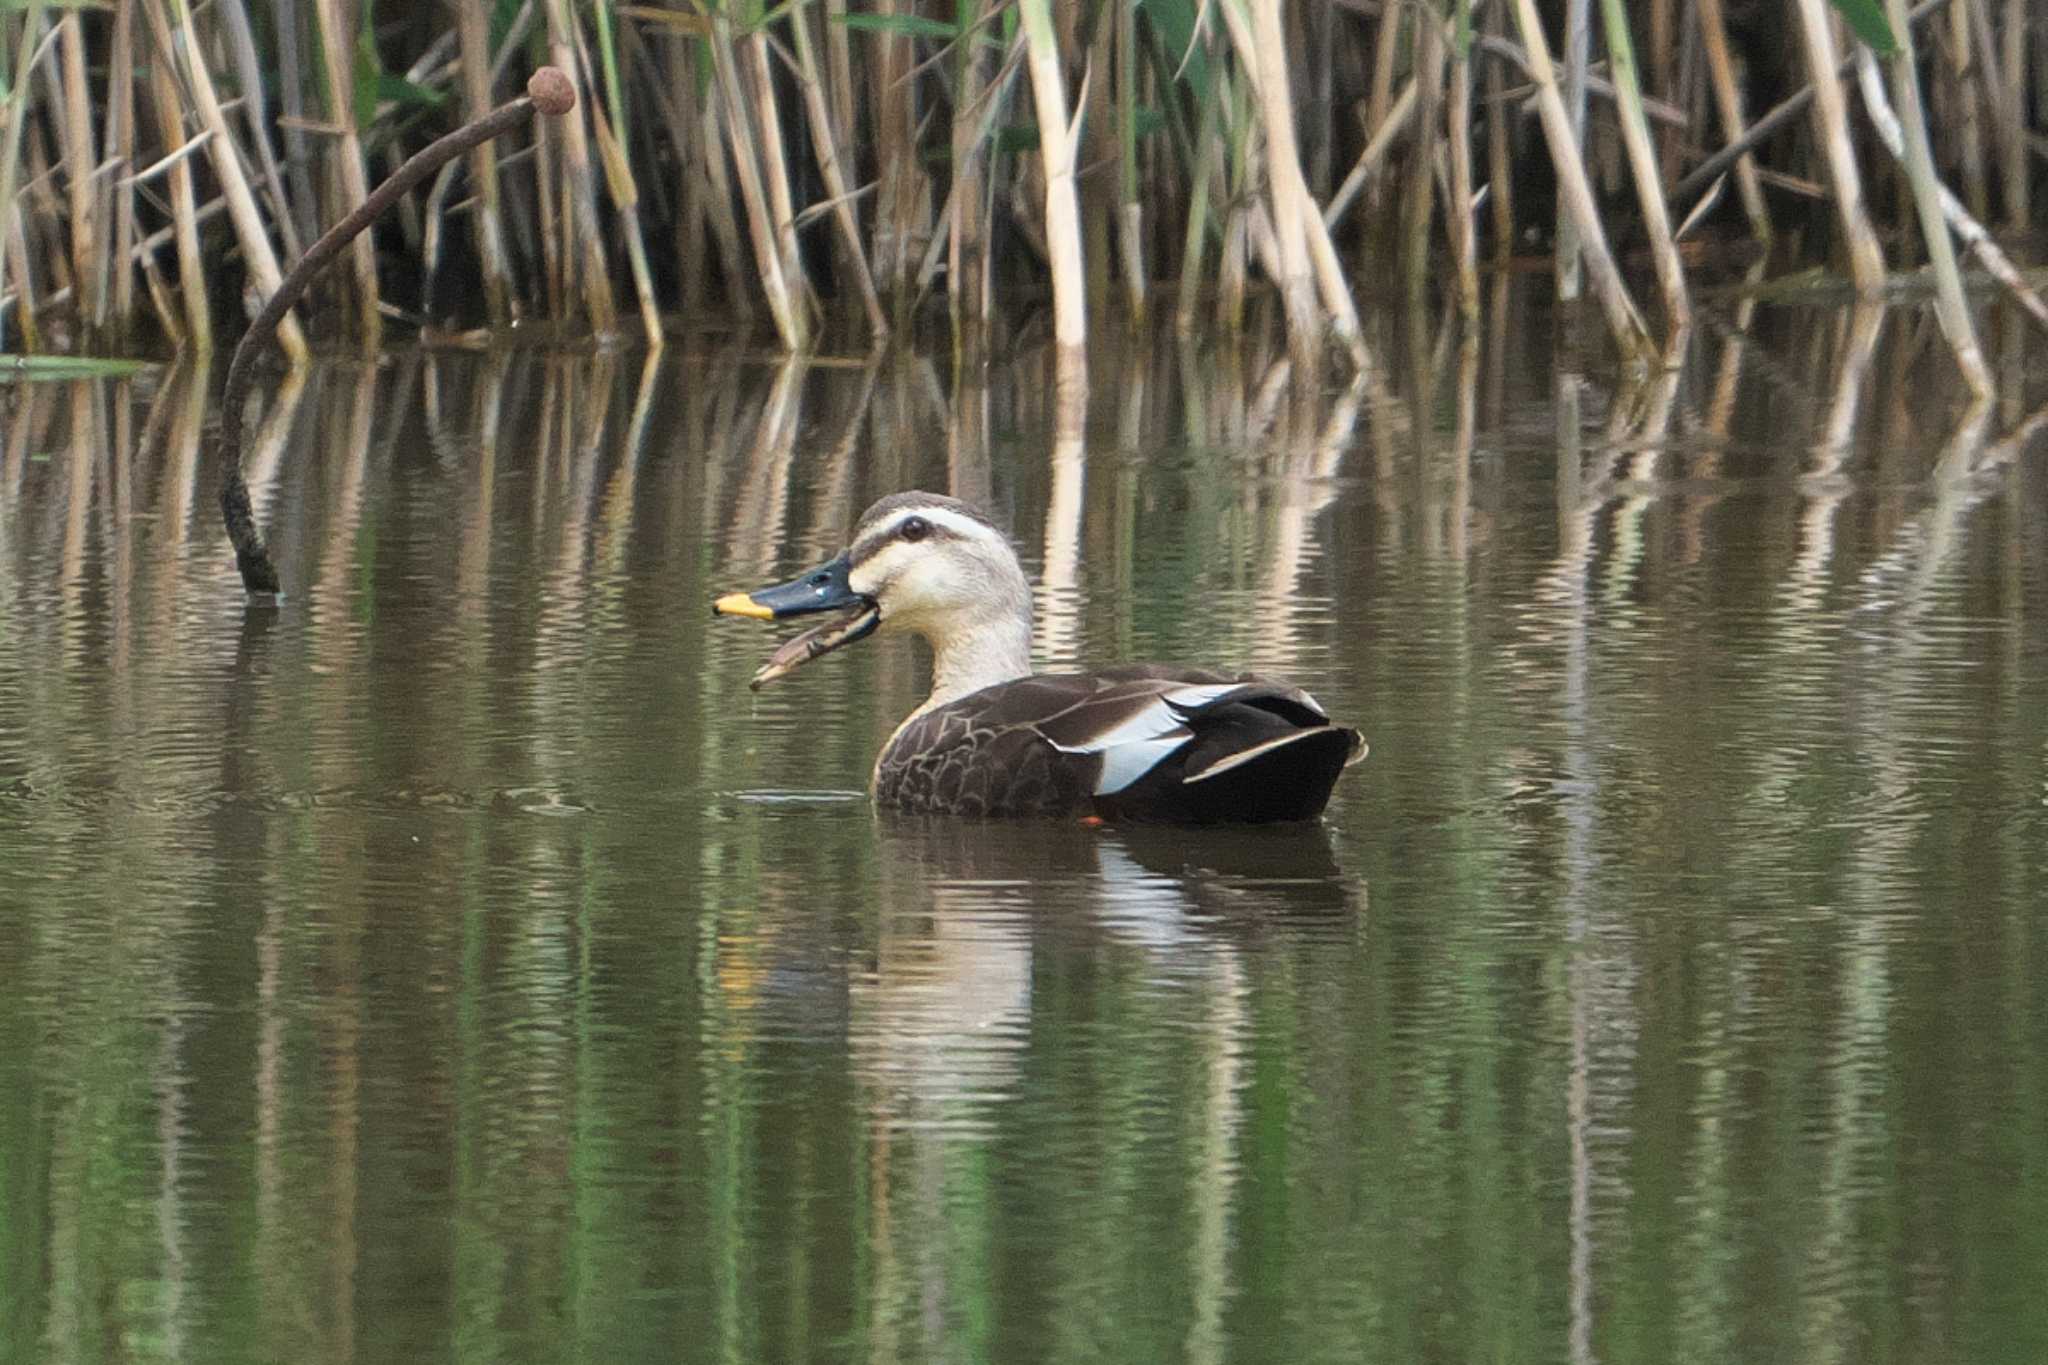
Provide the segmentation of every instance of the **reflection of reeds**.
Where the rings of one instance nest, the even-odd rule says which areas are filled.
[[[591,92],[572,120],[501,155],[482,148],[405,209],[404,231],[351,245],[351,330],[416,304],[502,325],[540,310],[612,331],[627,287],[652,338],[675,307],[769,318],[783,347],[801,351],[857,309],[876,336],[943,295],[962,329],[984,325],[1000,288],[1051,294],[1053,335],[1072,347],[1113,290],[1135,324],[1169,281],[1182,324],[1239,328],[1247,289],[1276,290],[1300,361],[1330,332],[1364,364],[1352,294],[1391,247],[1413,287],[1450,292],[1476,313],[1474,197],[1488,199],[1492,256],[1555,228],[1561,289],[1570,297],[1580,267],[1623,348],[1640,352],[1643,332],[1607,246],[1644,228],[1671,323],[1683,323],[1688,290],[1669,224],[1728,168],[1738,190],[1713,222],[1725,233],[1774,240],[1765,184],[1832,186],[1858,288],[1876,289],[1885,269],[1860,188],[1878,148],[1843,95],[1837,20],[1827,0],[1730,11],[1723,0],[1631,6],[1571,0],[1555,69],[1544,28],[1558,9],[1522,0],[1451,0],[1420,8],[1393,0],[1019,0],[829,0],[821,5],[712,0],[690,7],[454,3],[364,43],[340,0],[287,5],[255,25],[244,1],[137,0],[103,9],[25,0],[0,12],[0,312],[22,349],[116,344],[146,299],[164,337],[204,348],[213,308],[241,292],[267,296],[313,232],[366,198],[371,181],[455,114],[479,114],[512,70],[544,52]],[[1940,31],[1919,81],[1952,132],[1931,150],[1977,216],[2028,229],[2047,70],[2025,1],[1927,2],[1919,19]],[[1813,84],[1746,129],[1742,106],[1778,94],[1730,53],[1797,39]],[[1514,147],[1539,138],[1563,198],[1517,193]],[[1810,150],[1763,140],[1811,97],[1817,135]]]

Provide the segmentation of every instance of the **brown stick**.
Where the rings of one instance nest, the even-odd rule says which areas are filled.
[[[247,486],[240,468],[242,412],[253,377],[253,361],[310,281],[385,210],[453,158],[524,123],[535,111],[558,117],[575,106],[574,86],[558,68],[543,66],[530,77],[526,94],[436,140],[408,159],[354,209],[313,244],[272,293],[236,347],[224,387],[217,450],[223,469],[221,512],[246,591],[278,593],[279,577],[255,524]]]

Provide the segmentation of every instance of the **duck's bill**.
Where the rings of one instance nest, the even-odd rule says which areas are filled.
[[[713,603],[714,614],[774,620],[840,609],[848,613],[833,622],[805,631],[780,647],[756,673],[751,684],[756,689],[827,653],[866,636],[879,624],[880,612],[873,602],[850,589],[850,560],[844,554],[784,584],[723,596]]]

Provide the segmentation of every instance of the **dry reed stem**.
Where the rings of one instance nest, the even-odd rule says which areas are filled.
[[[759,117],[759,144],[763,159],[763,170],[784,276],[797,309],[802,313],[804,338],[808,339],[814,296],[799,248],[783,133],[768,60],[767,38],[758,31],[746,37],[741,57],[751,84],[751,92]]]
[[[1696,0],[1709,81],[1723,135],[1731,143],[1739,143],[1744,136],[1741,94],[1729,48],[1722,0]],[[1767,244],[1774,238],[1772,226],[1753,155],[1744,152],[1735,162],[1736,185],[1745,213],[1758,240]]]
[[[477,250],[487,312],[493,327],[505,327],[517,314],[504,230],[497,158],[494,145],[486,141],[470,154],[469,163],[476,201],[469,222]],[[462,107],[466,119],[482,117],[491,107],[491,61],[486,7],[472,0],[447,0],[457,20],[460,55]]]
[[[1381,142],[1395,114],[1392,99],[1397,60],[1401,49],[1401,33],[1408,16],[1406,4],[1389,2],[1382,6],[1373,41],[1373,66],[1365,117],[1368,145]],[[1369,197],[1375,205],[1381,200],[1376,188]],[[1345,198],[1341,188],[1332,203]],[[1409,98],[1408,105],[1412,112],[1413,101]]]
[[[1601,0],[1613,81],[1617,90],[1617,107],[1623,139],[1633,171],[1670,329],[1676,334],[1689,325],[1690,311],[1683,271],[1663,199],[1663,185],[1655,150],[1642,109],[1640,87],[1623,0]]]
[[[706,90],[702,105],[694,105],[697,115],[699,157],[695,163],[712,192],[706,197],[711,209],[710,222],[723,250],[728,278],[738,279],[744,270],[747,257],[738,216],[732,205],[739,196],[734,193],[727,157],[733,146],[724,131],[723,94],[715,84]],[[731,304],[744,316],[752,316],[753,300],[743,287],[731,290]]]
[[[783,259],[771,210],[764,185],[755,132],[740,85],[731,25],[723,11],[713,16],[710,44],[714,73],[724,100],[724,117],[759,277],[784,348],[792,352],[805,349],[808,339],[805,314],[783,269]]]
[[[1476,229],[1472,199],[1471,150],[1471,57],[1473,45],[1468,41],[1463,47],[1453,47],[1447,114],[1448,167],[1450,188],[1446,219],[1457,276],[1456,294],[1461,314],[1468,321],[1478,318],[1479,310]],[[1471,0],[1458,0],[1458,10],[1469,37]]]
[[[194,188],[189,162],[181,157],[168,171],[173,227],[185,322],[184,335],[195,353],[203,357],[212,353],[212,334],[204,265],[200,247]],[[150,68],[160,133],[166,146],[174,145],[183,135],[179,92],[168,63],[156,61]]]
[[[664,346],[664,335],[641,228],[639,187],[624,146],[623,97],[615,82],[603,82],[578,29],[574,44],[586,90],[593,92],[590,101],[592,128],[605,181],[622,232],[646,342],[655,350]],[[601,103],[595,94],[601,87],[606,92]],[[599,22],[607,22],[610,16],[601,16]]]
[[[104,255],[99,246],[99,229],[92,178],[94,161],[83,32],[77,11],[64,14],[58,23],[61,103],[57,128],[66,174],[69,243],[73,278],[78,282],[78,296],[88,318],[99,316],[104,311],[106,274]]]
[[[1958,165],[1964,188],[1965,199],[1974,216],[1981,218],[1987,213],[1988,193],[1982,111],[1977,85],[1982,81],[1986,63],[1973,48],[1971,14],[1977,7],[1975,0],[1959,0],[1948,9],[1949,31],[1946,42],[1936,42],[1941,58],[1936,68],[1946,67],[1949,80],[1936,82],[1937,90],[1953,111]],[[1901,34],[1900,42],[1905,47],[1909,35]],[[1984,96],[1995,99],[1994,93],[1986,90]]]
[[[105,140],[105,159],[131,171],[137,148],[134,88],[134,0],[120,0],[115,15],[109,50],[108,117]],[[124,337],[134,316],[134,272],[131,255],[136,236],[135,187],[121,178],[109,186],[113,232],[110,291],[107,301],[118,329]],[[95,327],[106,324],[107,314],[103,311],[92,318]]]
[[[1284,51],[1280,47],[1278,0],[1220,0],[1220,6],[1240,63],[1247,74],[1261,116],[1271,216],[1278,260],[1275,276],[1282,297],[1290,338],[1298,360],[1311,361],[1321,331],[1303,218],[1308,209],[1297,157]]]
[[[1044,215],[1054,294],[1055,336],[1063,351],[1084,347],[1086,339],[1086,275],[1080,232],[1079,206],[1075,180],[1075,130],[1069,122],[1061,61],[1048,0],[1018,0],[1036,113],[1045,186]]]
[[[1487,63],[1486,86],[1490,199],[1494,225],[1494,250],[1496,261],[1504,265],[1512,253],[1514,241],[1512,174],[1502,60],[1497,57]],[[1502,22],[1500,6],[1490,6],[1490,25]]]
[[[1147,273],[1144,258],[1144,206],[1140,194],[1137,160],[1136,120],[1138,104],[1136,5],[1117,5],[1114,31],[1117,89],[1117,130],[1120,159],[1119,202],[1116,227],[1131,327],[1142,325],[1146,313]]]
[[[37,325],[35,287],[31,254],[27,239],[23,215],[18,202],[3,206],[12,211],[5,214],[4,241],[7,251],[14,261],[16,325],[21,336],[20,349],[25,353],[33,353],[40,349],[40,335]]]
[[[1836,78],[1837,55],[1827,0],[1795,0],[1805,55],[1814,93],[1815,135],[1820,142],[1838,216],[1849,251],[1851,279],[1859,293],[1874,295],[1883,288],[1885,273],[1882,252],[1866,213],[1861,178],[1855,159],[1841,86]]]
[[[1219,174],[1218,153],[1221,140],[1217,128],[1220,100],[1216,87],[1223,77],[1215,74],[1201,91],[1187,212],[1184,228],[1180,277],[1176,301],[1176,327],[1184,334],[1195,330],[1202,269],[1211,217],[1210,192],[1212,179]]]
[[[283,274],[240,161],[228,124],[200,51],[200,45],[184,0],[176,0],[179,21],[174,31],[165,13],[163,0],[141,0],[161,58],[181,57],[190,96],[201,125],[214,134],[206,146],[255,291],[264,299],[276,294]],[[296,319],[287,313],[278,328],[278,336],[293,364],[303,364],[308,355],[306,339]],[[194,335],[210,335],[210,328]]]
[[[866,37],[875,54],[873,151],[879,180],[873,263],[880,288],[900,303],[908,299],[913,290],[929,192],[917,155],[918,118],[914,98],[914,57],[907,37],[877,32]],[[876,11],[886,16],[916,13],[915,0],[878,0]]]
[[[1587,69],[1590,53],[1590,0],[1566,0],[1565,20],[1563,103],[1569,135],[1568,158],[1553,144],[1553,159],[1565,159],[1584,167]],[[1572,302],[1580,296],[1582,275],[1581,214],[1566,201],[1571,192],[1560,178],[1554,248],[1558,299]],[[1524,32],[1524,43],[1533,57],[1534,41]]]
[[[1984,229],[1943,182],[1933,178],[1933,166],[1929,164],[1926,177],[1935,202],[1935,221],[1943,222],[1942,239],[1946,245],[1949,230],[1957,234],[1985,267],[2038,322],[2048,328],[2048,307]],[[1885,147],[1913,173],[1913,137],[1884,96],[1884,83],[1878,74],[1878,62],[1867,49],[1858,49],[1855,71],[1872,124]],[[1937,287],[1948,288],[1932,243],[1926,253],[1934,264]],[[1956,303],[1962,303],[1962,281],[1956,281]],[[1960,314],[1965,327],[1971,324],[1967,307]],[[1893,85],[1902,84],[1897,72],[1891,72]],[[1945,333],[1951,317],[1941,317]],[[1969,344],[1977,346],[1973,328]],[[1954,267],[1954,252],[1950,252],[1950,266]]]
[[[24,203],[16,191],[23,134],[30,112],[28,87],[43,48],[40,38],[45,12],[44,0],[29,0],[17,45],[16,59],[5,100],[0,100],[0,288],[6,284],[8,261],[12,259],[17,301],[16,314],[23,352],[31,353],[39,349],[32,262],[28,247]],[[0,25],[9,22],[0,15]]]
[[[835,123],[818,66],[807,7],[798,9],[790,15],[797,59],[795,74],[808,114],[807,122],[815,155],[842,244],[841,256],[853,274],[873,336],[884,337],[890,332],[861,237],[857,205],[842,162],[840,147],[852,131],[849,123]],[[979,139],[963,149],[959,129],[962,121],[956,120],[955,155],[957,173],[972,176],[978,172]],[[957,247],[952,264],[955,278],[963,267]],[[960,166],[964,152],[969,164]]]
[[[1558,178],[1566,213],[1575,225],[1585,263],[1614,338],[1626,357],[1637,359],[1648,352],[1648,334],[1614,265],[1563,98],[1556,81],[1542,27],[1533,0],[1514,0],[1515,14],[1537,86],[1539,112]]]
[[[1418,101],[1416,81],[1411,79],[1370,138],[1357,160],[1324,209],[1324,224],[1333,231],[1350,208],[1360,190],[1366,186],[1414,115]]]
[[[220,11],[235,64],[241,109],[251,143],[256,151],[261,174],[259,186],[269,204],[286,259],[294,259],[302,252],[302,242],[289,205],[283,176],[269,139],[269,119],[262,66],[243,0],[223,0]],[[279,25],[295,17],[288,13],[273,16],[273,24]],[[131,0],[123,0],[124,9]]]
[[[2028,148],[2026,76],[2029,40],[2029,0],[2005,0],[2003,76],[1999,83],[2005,106],[2006,139],[2003,147],[2006,221],[2014,232],[2025,232],[2031,227],[2031,170]]]
[[[320,27],[328,118],[338,131],[328,144],[333,189],[342,215],[357,209],[368,194],[368,184],[361,142],[356,126],[353,70],[355,42],[345,0],[315,0],[315,10]],[[381,327],[375,251],[372,237],[363,234],[351,246],[351,263],[354,286],[354,322],[365,350],[375,347]]]
[[[572,278],[564,278],[564,290],[580,289],[581,299],[594,331],[607,335],[617,328],[616,304],[610,281],[607,255],[596,212],[589,142],[583,108],[577,108],[545,132],[559,131],[563,146],[563,215],[579,249],[563,261],[576,263]],[[567,0],[548,0],[545,10],[551,62],[564,73],[578,71],[574,22]]]
[[[1431,272],[1430,231],[1435,201],[1436,171],[1443,134],[1445,43],[1442,25],[1433,20],[1419,25],[1414,69],[1418,94],[1416,146],[1408,164],[1408,184],[1402,207],[1401,270],[1411,302],[1421,299]]]
[[[845,0],[824,0],[827,67],[831,77],[829,88],[833,101],[834,125],[848,141],[849,148],[858,128],[855,98],[857,87],[852,74],[849,31],[846,22]]]

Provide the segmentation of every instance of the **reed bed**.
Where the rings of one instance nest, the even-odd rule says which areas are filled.
[[[369,341],[386,319],[442,333],[529,327],[658,339],[676,318],[766,329],[790,352],[881,337],[949,317],[965,342],[1049,302],[1049,331],[1063,348],[1166,307],[1183,330],[1235,332],[1253,288],[1278,295],[1296,361],[1331,353],[1366,362],[1357,302],[1385,288],[1440,294],[1471,315],[1482,261],[1548,256],[1564,299],[1586,288],[1624,355],[1649,359],[1686,325],[1692,276],[1735,259],[1784,271],[1826,261],[1866,294],[1885,288],[1887,272],[1932,261],[1959,356],[1974,374],[1948,225],[1970,251],[2031,239],[2035,176],[2048,147],[2048,12],[2017,0],[1801,0],[1782,6],[1700,0],[500,0],[409,7],[330,0],[14,0],[0,14],[0,352],[129,353],[234,335],[311,243],[412,151],[506,96],[543,62],[568,70],[585,97],[570,118],[479,149],[411,193],[280,333],[295,355],[314,330]]]

